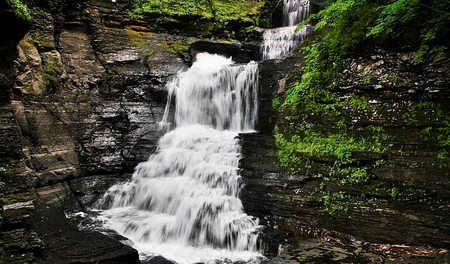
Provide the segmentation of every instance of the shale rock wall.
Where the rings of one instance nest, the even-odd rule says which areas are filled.
[[[242,173],[246,187],[243,191],[242,198],[248,212],[259,217],[268,226],[267,231],[279,234],[269,239],[283,245],[297,235],[335,241],[355,246],[366,243],[382,243],[449,248],[450,227],[448,223],[450,192],[447,154],[448,146],[445,142],[449,110],[447,102],[449,97],[449,59],[444,57],[437,59],[433,64],[413,65],[414,53],[407,48],[388,51],[383,49],[371,48],[347,62],[347,66],[341,69],[339,80],[331,87],[338,100],[344,101],[348,98],[358,98],[364,105],[357,103],[341,109],[347,125],[353,127],[348,135],[354,137],[373,135],[367,130],[379,128],[377,133],[383,134],[382,143],[388,149],[383,153],[376,152],[352,153],[355,162],[347,166],[368,166],[369,178],[368,182],[351,184],[339,184],[339,178],[331,180],[325,173],[334,167],[334,157],[311,157],[303,173],[291,174],[279,167],[278,152],[273,134],[275,124],[280,129],[293,124],[281,115],[276,119],[271,100],[274,96],[280,96],[298,77],[298,67],[285,68],[284,63],[301,65],[303,59],[298,55],[281,60],[266,61],[261,64],[261,77],[273,74],[278,78],[261,82],[271,87],[262,96],[262,114],[273,118],[260,120],[261,133],[241,135],[244,157],[241,161]],[[332,121],[306,114],[299,122],[326,129]],[[278,251],[275,246],[271,252]]]
[[[257,57],[258,50],[254,45],[231,41],[210,40],[214,34],[211,22],[194,23],[196,18],[187,17],[154,27],[158,17],[149,17],[145,19],[131,19],[124,9],[126,4],[108,0],[59,1],[35,1],[32,22],[21,21],[13,14],[5,0],[0,5],[1,20],[0,63],[0,157],[3,214],[0,244],[3,260],[8,262],[69,263],[89,263],[97,261],[103,263],[139,263],[136,251],[106,236],[81,232],[64,215],[69,212],[81,211],[88,206],[114,182],[126,180],[139,162],[146,160],[155,149],[160,136],[159,123],[162,119],[166,102],[165,86],[177,72],[190,66],[197,53],[208,51],[235,57],[237,62],[247,62]],[[86,248],[87,240],[91,245]]]
[[[14,263],[34,262],[39,263],[139,263],[137,252],[104,235],[81,232],[64,214],[80,211],[94,202],[111,184],[128,179],[135,165],[144,160],[155,150],[160,133],[158,129],[166,103],[164,87],[178,71],[191,65],[197,53],[205,51],[231,56],[239,63],[260,59],[256,42],[219,41],[210,39],[214,34],[211,22],[194,23],[186,17],[153,27],[158,18],[130,19],[123,9],[123,4],[107,0],[53,1],[35,1],[37,6],[32,24],[15,18],[5,1],[0,3],[0,35],[9,37],[0,39],[0,163],[3,213],[0,235],[0,252],[4,261]],[[278,60],[265,61],[260,66],[261,102],[259,124],[260,133],[242,135],[243,150],[242,175],[246,186],[241,196],[248,213],[259,217],[268,228],[276,231],[269,248],[276,255],[278,245],[286,242],[291,235],[318,237],[334,236],[350,242],[363,241],[449,247],[448,210],[428,205],[428,200],[441,200],[444,207],[450,194],[447,161],[436,158],[446,150],[437,137],[449,125],[441,113],[448,113],[449,60],[443,57],[437,64],[418,67],[411,65],[411,52],[371,49],[351,60],[341,72],[342,79],[332,88],[338,97],[365,97],[367,105],[344,109],[346,122],[360,128],[362,134],[370,126],[382,127],[388,138],[384,144],[390,145],[389,151],[381,155],[374,153],[360,153],[357,160],[362,164],[374,164],[382,160],[382,164],[371,169],[371,181],[365,185],[343,186],[328,184],[325,191],[344,192],[354,198],[376,198],[383,203],[356,207],[350,206],[344,215],[323,213],[323,201],[315,190],[321,188],[323,180],[312,175],[322,173],[321,167],[332,167],[332,159],[316,159],[309,173],[292,175],[280,170],[273,135],[274,126],[290,125],[272,109],[272,98],[289,88],[297,77],[303,59],[297,55]],[[308,117],[305,122],[318,123],[323,121]],[[91,241],[89,251],[81,241]],[[392,190],[398,190],[394,202]]]

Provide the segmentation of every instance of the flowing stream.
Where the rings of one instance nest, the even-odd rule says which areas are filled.
[[[141,259],[145,262],[155,256],[162,256],[167,259],[179,263],[257,262],[262,256],[259,234],[262,228],[257,218],[245,214],[239,196],[242,185],[238,167],[241,148],[237,139],[238,133],[254,131],[257,120],[258,106],[258,64],[254,62],[243,65],[237,65],[229,58],[206,53],[199,53],[193,65],[187,71],[181,72],[167,87],[169,93],[168,102],[160,128],[167,133],[160,139],[156,153],[152,154],[149,159],[136,167],[131,181],[112,186],[95,205],[93,210],[97,213],[96,219],[101,223],[99,229],[107,233],[111,230],[128,239],[123,243],[128,243],[139,251]],[[309,15],[309,2],[305,0],[285,0],[284,5],[285,27],[265,31],[262,49],[265,60],[282,56],[301,42],[310,31],[310,27],[306,26],[299,32],[294,32],[296,25]]]

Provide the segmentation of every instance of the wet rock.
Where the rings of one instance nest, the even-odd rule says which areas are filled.
[[[435,258],[431,263],[434,264],[450,264],[450,254],[448,253],[444,253],[446,254],[443,254]]]
[[[331,155],[326,155],[319,157],[308,157],[310,162],[304,172],[300,172],[296,175],[290,175],[277,167],[278,161],[277,150],[271,133],[275,124],[266,121],[260,128],[261,134],[241,135],[243,157],[240,163],[245,188],[242,192],[242,200],[248,213],[258,216],[268,228],[295,234],[302,237],[321,237],[328,232],[338,237],[349,235],[358,240],[412,245],[429,245],[446,248],[450,245],[448,239],[450,227],[442,220],[448,218],[447,202],[449,197],[447,167],[437,157],[438,146],[424,134],[424,127],[443,124],[434,124],[432,118],[422,118],[423,113],[418,112],[417,122],[407,118],[414,104],[425,98],[430,98],[428,86],[441,86],[440,80],[447,78],[430,72],[421,75],[409,61],[411,56],[401,52],[390,52],[378,50],[367,54],[349,64],[348,68],[342,70],[340,82],[332,89],[343,100],[360,96],[367,98],[367,109],[346,108],[343,112],[347,123],[361,130],[371,127],[382,127],[387,139],[383,143],[392,147],[392,151],[383,154],[374,152],[352,152],[355,166],[380,163],[383,165],[375,166],[368,173],[370,180],[363,184],[349,184],[342,186],[312,175],[327,175],[323,168],[332,168],[336,158]],[[266,61],[261,63],[260,71],[262,75],[261,102],[260,119],[266,120],[265,115],[273,118],[272,97],[293,85],[291,78],[297,73],[289,69],[289,65],[301,65],[301,57],[291,57],[292,61],[283,68],[283,60]],[[333,196],[340,193],[353,197],[358,202],[349,206],[340,203],[340,199],[332,200]],[[322,122],[336,122],[332,120],[325,120],[312,116],[306,116],[301,122],[324,127]],[[328,213],[324,198],[336,209],[342,207],[342,212]],[[448,96],[445,92],[440,91],[439,99],[433,95],[437,103],[445,101]],[[444,201],[442,205],[428,207],[426,201]],[[372,198],[383,201],[374,205],[365,203]],[[360,71],[367,71],[365,83],[361,80]],[[280,127],[290,124],[281,120],[276,123]],[[356,136],[365,136],[364,132],[356,132]],[[425,76],[433,76],[427,83]],[[402,194],[395,197],[397,189]],[[357,206],[360,201],[365,206]],[[447,108],[441,104],[442,110]],[[279,82],[280,78],[286,81]],[[414,87],[414,92],[409,91]]]
[[[378,261],[382,261],[386,258],[382,255],[371,252],[369,250],[358,247],[344,246],[311,239],[304,239],[294,244],[286,247],[280,243],[279,251],[280,255],[267,262],[272,264],[295,263],[306,263],[310,264],[317,263],[328,263],[332,264],[351,263],[372,263]]]
[[[14,88],[24,94],[31,94],[35,95],[40,96],[46,93],[45,85],[42,73],[43,72],[42,65],[42,60],[37,49],[30,41],[29,37],[26,37],[19,43],[18,48],[19,54],[15,66],[16,84]]]
[[[259,49],[255,46],[245,46],[239,43],[231,44],[218,43],[212,42],[203,41],[199,41],[190,45],[191,52],[194,54],[201,52],[207,52],[213,54],[218,54],[227,57],[231,57],[235,63],[247,63],[253,60],[259,60]]]
[[[111,186],[120,182],[124,182],[130,180],[131,175],[123,175],[97,175],[79,178],[70,181],[69,184],[72,191],[75,196],[83,208],[87,208],[93,205],[106,191]]]
[[[36,211],[34,214],[31,224],[33,228],[45,244],[45,252],[41,259],[37,263],[90,263],[94,262],[105,263],[140,263],[137,251],[109,237],[99,233],[93,232],[84,232],[79,230],[75,221],[66,218],[65,212],[71,212],[83,210],[72,193],[72,192],[67,184],[60,184],[38,189],[38,197],[35,203]],[[85,243],[89,241],[88,245]]]
[[[59,45],[60,45],[62,61],[65,67],[69,81],[70,79],[69,85],[73,89],[88,89],[94,87],[97,82],[101,79],[101,75],[106,71],[100,63],[91,45],[87,25],[82,22],[68,22],[64,24],[61,32]]]
[[[7,157],[15,159],[16,158],[20,158],[22,155],[22,142],[20,128],[14,116],[14,108],[10,105],[2,105],[0,108],[0,133],[1,137],[0,144],[0,156],[5,159],[4,163],[6,163]]]
[[[144,264],[174,264],[174,262],[168,260],[160,256],[156,256],[142,262]]]
[[[36,172],[35,176],[38,180],[39,184],[43,185],[65,181],[67,179],[77,176],[79,172],[77,168],[79,164],[78,156],[75,149],[77,145],[70,134],[71,131],[59,120],[55,116],[52,108],[47,107],[52,104],[32,103],[25,107],[24,103],[19,101],[12,102],[18,121],[18,123],[23,132],[29,136],[29,145],[24,145],[23,150],[29,155],[30,165]],[[59,114],[63,116],[66,112],[65,110]]]
[[[285,58],[281,59],[267,60],[260,62],[259,66],[260,78],[259,82],[260,86],[259,91],[260,100],[257,130],[263,133],[272,134],[274,129],[276,120],[272,117],[276,115],[273,108],[272,101],[274,96],[285,91],[288,87],[288,77],[297,74],[294,72],[301,68],[302,60],[299,54],[288,54]]]
[[[8,224],[15,224],[20,223],[24,221],[31,216],[34,210],[34,208],[33,201],[28,201],[26,202],[21,202],[3,206],[3,213],[4,221]]]
[[[9,229],[0,231],[0,246],[4,251],[4,257],[2,260],[13,263],[23,263],[35,260],[35,255],[41,253],[45,246],[42,240],[38,237],[37,233],[24,227],[19,229]]]

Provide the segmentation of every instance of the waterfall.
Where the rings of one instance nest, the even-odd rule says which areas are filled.
[[[173,81],[168,86],[170,103],[175,96],[176,104],[175,117],[176,123],[176,127],[193,124],[212,125],[220,130],[245,131],[254,129],[256,123],[258,108],[257,96],[258,78],[258,67],[256,63],[252,62],[247,65],[233,65],[233,60],[217,55],[213,55],[206,53],[201,53],[197,55],[197,60],[187,72],[182,73]],[[169,109],[170,105],[168,103],[162,123],[167,126]]]
[[[308,0],[284,0],[283,13],[283,26],[286,27],[296,26],[297,25],[308,18],[310,13],[310,1]]]
[[[240,146],[236,137],[239,132],[253,130],[256,122],[257,112],[258,66],[254,61],[246,65],[234,65],[232,60],[221,56],[202,53],[197,55],[197,61],[186,71],[181,73],[168,85],[169,97],[161,127],[172,128],[160,139],[157,151],[149,159],[136,167],[131,181],[113,186],[105,194],[96,204],[103,230],[112,230],[127,238],[130,244],[139,251],[142,261],[159,255],[178,263],[210,263],[220,261],[248,261],[262,256],[258,249],[258,233],[261,228],[258,219],[245,214],[239,196],[242,184],[238,168],[240,156]]]
[[[296,32],[297,25],[308,18],[310,13],[310,4],[309,0],[283,0],[283,27],[265,30],[263,36],[263,41],[261,45],[261,48],[263,60],[269,59],[273,59],[281,57],[301,43],[303,42],[307,35],[311,33],[312,29],[311,25],[306,25]]]

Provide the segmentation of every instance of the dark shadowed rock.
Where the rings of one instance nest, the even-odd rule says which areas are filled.
[[[37,263],[140,263],[137,251],[105,235],[95,232],[87,232],[79,230],[76,222],[67,218],[65,214],[66,211],[73,212],[82,210],[67,184],[60,184],[42,188],[37,190],[38,196],[35,204],[36,210],[32,219],[31,224],[34,229],[45,245],[45,252],[38,258]]]
[[[131,177],[131,175],[114,174],[116,175],[97,175],[84,177],[75,179],[70,181],[69,184],[71,190],[76,198],[83,208],[91,207],[109,188],[115,184],[122,182],[129,181]]]
[[[145,264],[175,264],[175,262],[168,260],[163,257],[159,256],[154,256],[156,257],[153,257],[143,261],[142,263]]]
[[[239,43],[230,44],[210,42],[204,41],[198,41],[189,46],[193,54],[201,52],[207,52],[213,54],[218,54],[227,57],[231,57],[235,63],[247,63],[253,60],[258,60],[259,52],[256,46],[247,45],[243,45]]]

